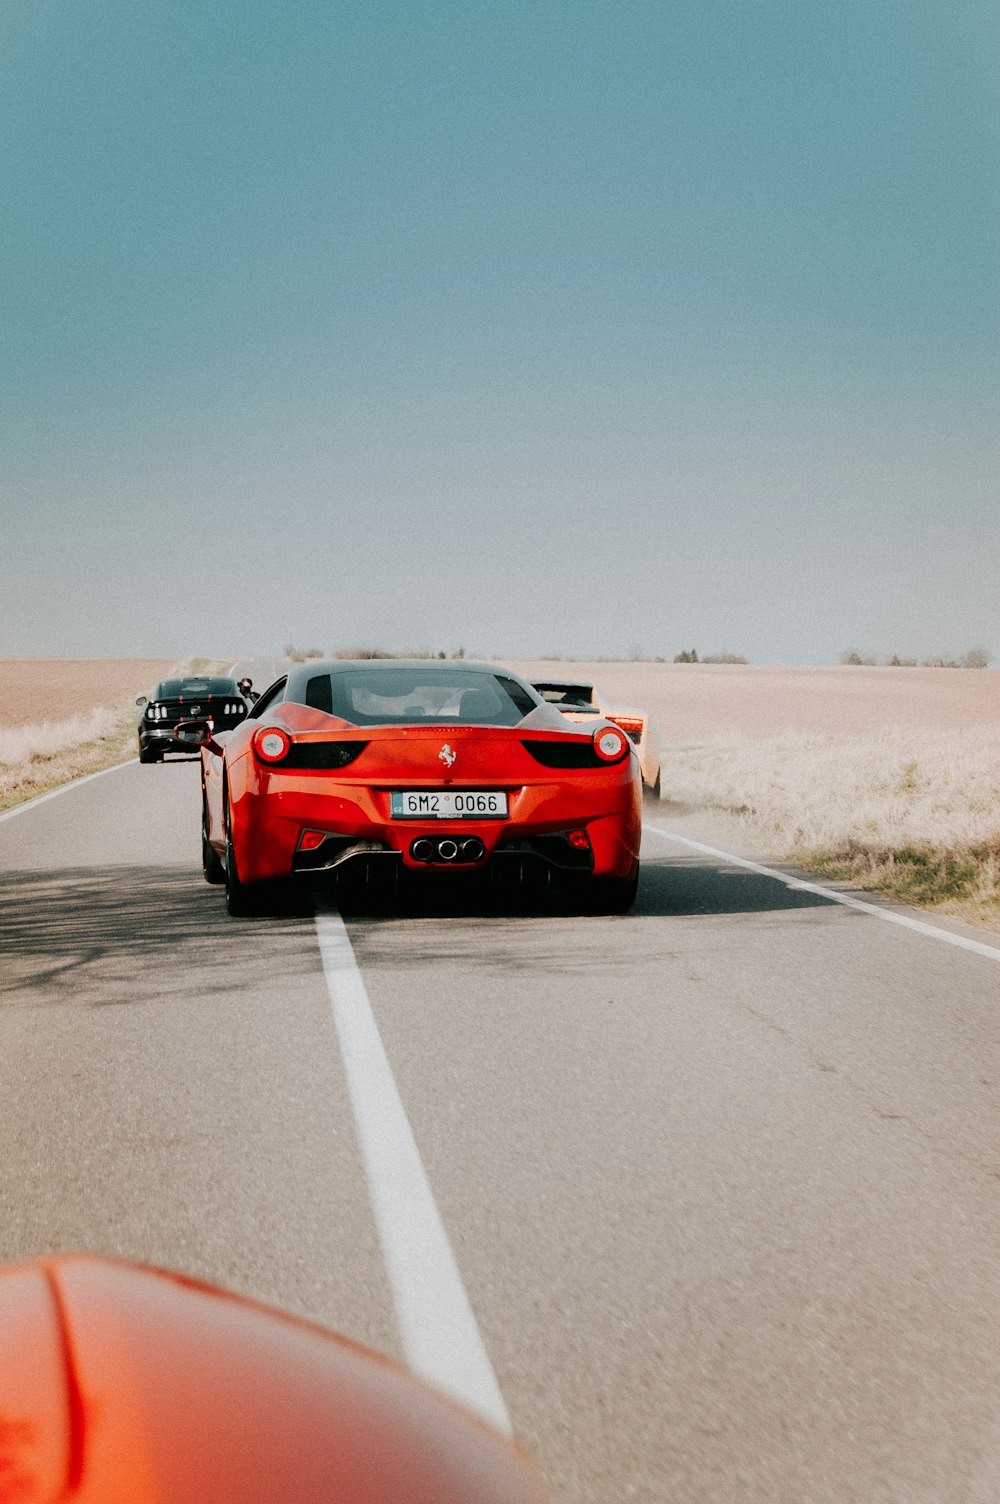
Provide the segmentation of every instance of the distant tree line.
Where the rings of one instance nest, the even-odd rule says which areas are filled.
[[[465,659],[465,648],[460,646],[448,654],[443,650],[433,651],[428,649],[392,651],[372,646],[350,646],[334,648],[328,655],[319,648],[300,649],[293,644],[287,644],[284,649],[284,656],[291,661],[297,663],[326,658],[345,660],[420,659]]]
[[[937,668],[986,669],[992,660],[992,655],[987,649],[978,646],[969,649],[960,657],[930,657],[920,661],[919,666]],[[849,649],[840,654],[840,663],[849,666],[874,666],[879,662],[874,655],[864,655],[856,649]],[[884,661],[886,666],[907,667],[918,667],[918,660],[914,657],[902,657],[895,654]]]
[[[748,661],[746,657],[728,652],[715,654],[711,654],[700,657],[694,648],[675,654],[673,663],[732,664],[746,665]]]
[[[286,644],[283,651],[286,658],[293,662],[299,663],[315,659],[322,659],[324,655],[322,650],[318,648],[301,649],[292,644]]]

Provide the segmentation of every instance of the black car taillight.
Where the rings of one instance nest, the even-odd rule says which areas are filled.
[[[292,742],[288,753],[282,762],[282,768],[309,770],[334,770],[346,767],[354,761],[369,744],[365,741],[326,742],[310,741]]]
[[[592,738],[588,737],[584,740],[523,740],[522,745],[535,760],[546,767],[572,769],[594,768],[608,765],[596,754]]]

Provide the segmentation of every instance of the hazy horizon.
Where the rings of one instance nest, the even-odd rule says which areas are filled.
[[[602,654],[575,654],[541,652],[515,653],[462,650],[460,655],[464,661],[582,665],[642,665],[721,668],[750,668],[798,671],[837,669],[852,672],[863,669],[933,670],[937,672],[1000,672],[1000,664],[991,657],[987,664],[963,664],[957,659],[941,661],[904,661],[896,666],[886,659],[866,659],[860,664],[848,664],[839,659],[833,662],[738,661],[718,655],[699,656],[694,665],[679,661],[676,656],[641,656]],[[195,651],[175,655],[163,654],[130,655],[107,654],[0,654],[0,661],[79,662],[152,662],[225,665],[244,664],[255,660],[284,662],[286,655],[279,649],[269,651],[265,648],[255,655],[230,651],[211,655]],[[359,653],[361,660],[384,657],[393,660],[407,657],[456,659],[458,652],[425,647],[380,650],[373,655],[370,650]],[[307,660],[297,657],[294,661],[344,658],[344,648],[336,645],[317,654],[310,652]]]
[[[451,1],[328,7],[309,1],[146,10],[113,0],[96,10],[74,1],[58,10],[16,9],[2,20],[9,83],[2,96],[6,346],[0,362],[2,654],[153,656],[277,653],[285,643],[621,657],[735,653],[759,664],[833,664],[847,648],[866,656],[955,657],[978,644],[1000,657],[998,454],[998,138],[994,71],[1000,16],[982,0],[961,0],[945,14],[921,0],[848,1],[833,13],[764,0],[760,6],[506,0],[478,15]]]

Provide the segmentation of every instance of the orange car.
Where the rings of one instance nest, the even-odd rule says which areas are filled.
[[[548,885],[573,888],[589,909],[625,913],[636,896],[641,828],[641,775],[629,735],[604,719],[583,727],[569,722],[523,679],[494,665],[433,660],[313,661],[298,665],[265,692],[241,726],[219,733],[206,721],[184,723],[174,733],[180,743],[201,746],[203,865],[207,881],[225,883],[229,913],[252,913],[267,882],[361,869],[379,887],[393,884],[402,870],[431,877],[454,872],[535,873]]]
[[[535,1469],[515,1446],[389,1361],[329,1331],[180,1275],[85,1255],[64,1255],[0,1271],[0,1498],[7,1504],[287,1504],[545,1504]]]

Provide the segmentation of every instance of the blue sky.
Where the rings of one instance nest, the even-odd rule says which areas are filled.
[[[1000,657],[998,456],[1000,127],[997,84],[1000,14],[985,0],[849,0],[828,6],[725,0],[508,0],[481,7],[451,3],[147,3],[11,0],[0,19],[3,58],[0,258],[5,316],[0,366],[1,654],[238,655],[298,645],[453,649],[513,655],[739,651],[757,662],[833,662],[842,648],[923,656],[983,643]]]

